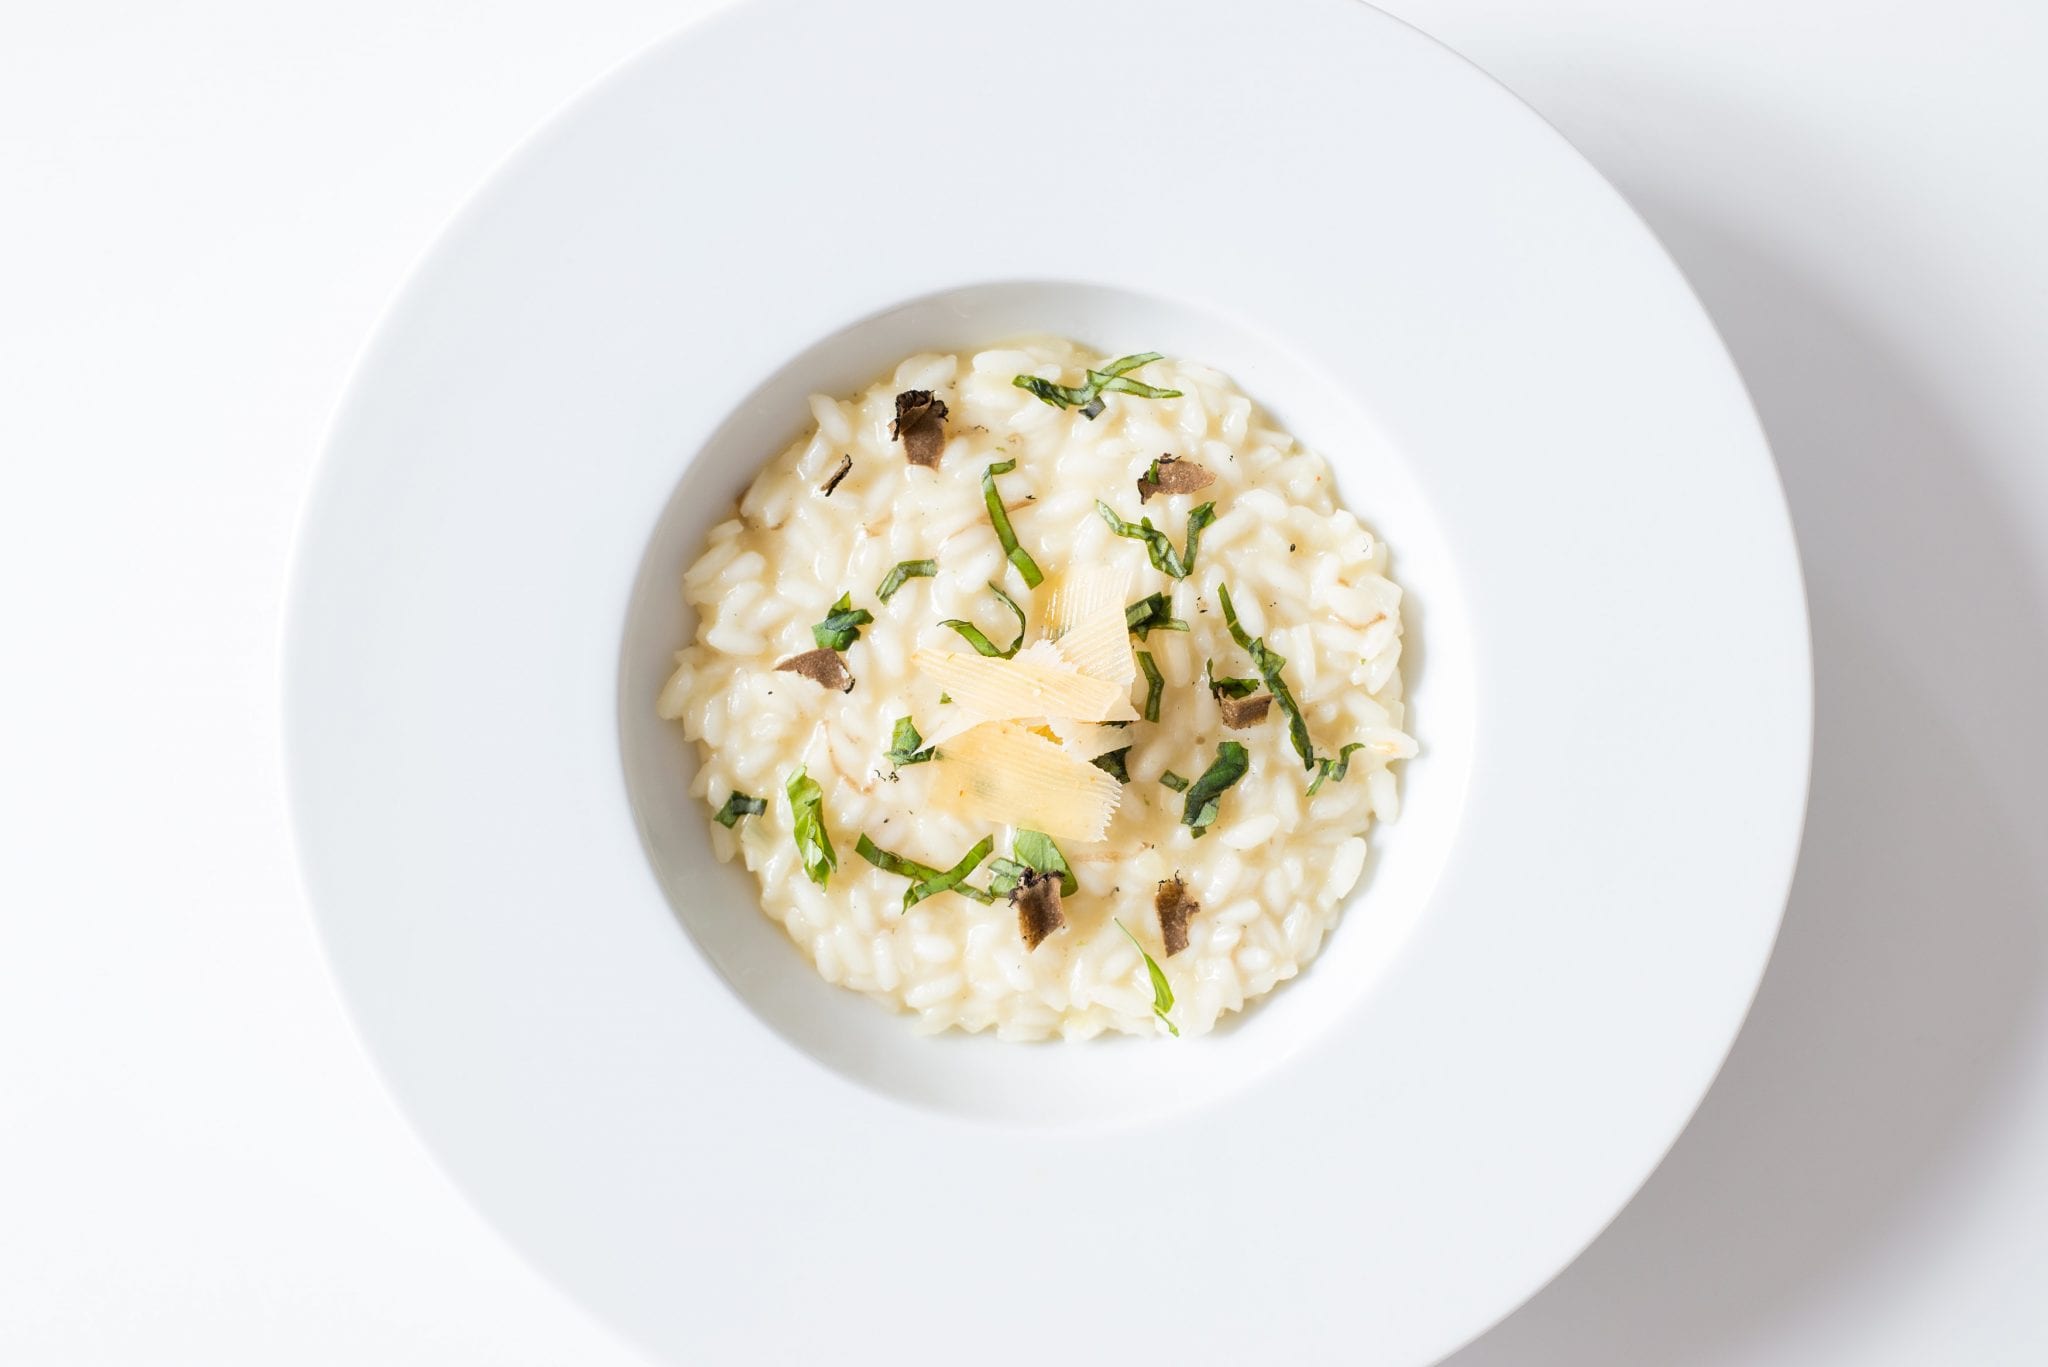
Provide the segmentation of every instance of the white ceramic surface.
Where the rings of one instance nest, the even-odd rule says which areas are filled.
[[[1738,382],[1683,282],[1629,211],[1549,128],[1455,57],[1373,10],[1332,0],[1051,3],[1018,13],[914,0],[879,7],[764,0],[699,26],[628,66],[533,141],[447,234],[372,345],[339,420],[302,540],[288,649],[287,726],[300,849],[339,979],[393,1087],[456,1179],[527,1255],[628,1334],[679,1359],[763,1362],[859,1353],[1025,1363],[1079,1350],[1104,1359],[1279,1355],[1417,1365],[1471,1337],[1564,1265],[1639,1184],[1706,1089],[1766,960],[1797,842],[1808,744],[1808,662],[1796,563],[1775,476]],[[1334,461],[1349,501],[1388,536],[1416,601],[1418,760],[1404,816],[1316,969],[1214,1040],[1058,1050],[917,1039],[876,1009],[823,988],[759,923],[731,872],[707,868],[665,736],[645,721],[651,675],[678,622],[658,596],[712,508],[677,491],[736,489],[752,438],[795,428],[785,395],[858,380],[910,345],[973,342],[1026,325],[1215,359]]]

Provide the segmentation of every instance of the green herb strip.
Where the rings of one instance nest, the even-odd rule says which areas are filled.
[[[822,790],[801,766],[786,782],[786,795],[792,811],[794,839],[803,861],[805,871],[812,881],[822,887],[828,884],[829,876],[837,867],[837,859],[824,823],[822,811]]]
[[[1181,397],[1181,391],[1159,388],[1128,378],[1128,372],[1162,358],[1161,353],[1149,352],[1119,357],[1100,370],[1089,369],[1086,373],[1086,382],[1080,386],[1065,386],[1034,376],[1020,374],[1014,377],[1012,384],[1031,393],[1045,403],[1062,409],[1079,408],[1084,417],[1094,420],[1105,410],[1100,395],[1107,392],[1125,393],[1137,397],[1156,399]]]
[[[893,729],[891,745],[885,756],[897,767],[927,762],[936,757],[936,748],[922,748],[922,738],[910,717],[906,716],[897,720]]]
[[[1025,612],[1014,599],[993,582],[986,585],[1008,609],[1016,620],[1018,632],[1016,642],[1009,650],[1013,656],[1022,644],[1026,628],[1027,617]]]
[[[1020,546],[995,483],[995,476],[1012,472],[1017,466],[1013,458],[988,466],[982,478],[984,503],[1005,555],[1023,578],[1027,587],[1036,588],[1043,580],[1043,575],[1029,554]]]
[[[1013,385],[1031,393],[1045,403],[1058,408],[1084,407],[1094,401],[1096,394],[1091,388],[1062,386],[1053,381],[1032,375],[1019,374],[1013,378]]]
[[[1101,755],[1090,761],[1093,765],[1114,777],[1119,783],[1128,784],[1130,780],[1128,769],[1128,758],[1131,747],[1127,746]]]
[[[741,817],[761,814],[766,810],[767,802],[763,799],[733,791],[713,818],[727,829],[733,828]]]
[[[905,892],[902,905],[905,912],[922,901],[941,892],[952,891],[987,905],[994,900],[991,894],[964,882],[993,850],[993,838],[984,836],[952,869],[940,870],[879,848],[863,833],[856,844],[857,853],[869,863],[886,872],[910,879],[913,883]]]
[[[1031,871],[1028,866],[1012,859],[998,857],[990,862],[989,892],[996,897],[1009,897],[1021,883],[1025,875]]]
[[[977,653],[985,657],[1009,658],[1013,652],[1005,652],[994,645],[980,629],[972,624],[956,619],[947,619],[941,624],[958,632]]]
[[[1031,830],[1020,830],[1014,843],[1016,859],[998,857],[990,863],[990,892],[997,896],[1010,896],[1022,882],[1026,874],[1034,871],[1045,876],[1058,875],[1061,881],[1061,896],[1073,896],[1078,890],[1078,881],[1071,868],[1049,836]]]
[[[1256,692],[1260,685],[1260,680],[1247,678],[1216,678],[1213,671],[1213,660],[1205,663],[1205,673],[1212,696],[1242,699]]]
[[[1168,770],[1161,775],[1160,781],[1162,785],[1177,793],[1184,793],[1190,785],[1190,781],[1174,771]]]
[[[1235,642],[1250,654],[1266,686],[1287,718],[1290,739],[1306,770],[1315,768],[1316,760],[1306,721],[1282,675],[1286,661],[1284,657],[1266,647],[1262,639],[1251,637],[1239,623],[1227,585],[1219,585],[1219,596],[1227,625]]]
[[[1098,512],[1116,535],[1144,542],[1153,568],[1177,580],[1186,578],[1193,571],[1198,551],[1201,530],[1216,519],[1215,504],[1211,502],[1199,506],[1189,514],[1184,552],[1177,553],[1166,534],[1154,526],[1149,517],[1144,517],[1136,524],[1126,522],[1105,502],[1097,500]]]
[[[1014,844],[1016,858],[1041,873],[1048,875],[1056,874],[1060,876],[1062,896],[1073,896],[1078,890],[1078,881],[1072,869],[1050,837],[1037,831],[1018,830]]]
[[[1013,658],[1023,645],[1026,632],[1026,615],[1023,609],[997,585],[991,583],[986,586],[996,595],[1015,617],[1017,622],[1017,636],[1008,648],[997,648],[976,625],[957,619],[946,619],[942,625],[956,631],[980,654],[987,657]]]
[[[900,856],[876,846],[864,832],[857,840],[856,853],[869,863],[885,872],[911,879],[915,881],[937,876],[940,871],[930,866]]]
[[[1148,681],[1148,692],[1143,712],[1144,720],[1157,723],[1160,717],[1160,704],[1164,686],[1163,677],[1149,652],[1137,650],[1135,657]]]
[[[1170,602],[1165,592],[1155,592],[1147,597],[1129,605],[1126,611],[1127,629],[1144,641],[1151,631],[1156,629],[1186,632],[1190,629],[1187,621],[1172,617]]]
[[[1112,361],[1100,371],[1089,371],[1090,375],[1102,374],[1110,376],[1122,376],[1134,369],[1163,358],[1162,353],[1148,352],[1127,355]]]
[[[859,638],[861,627],[874,621],[868,610],[851,608],[850,593],[843,593],[832,606],[826,619],[812,628],[813,637],[818,648],[844,652]]]
[[[1351,742],[1343,746],[1336,757],[1323,757],[1317,760],[1317,774],[1307,790],[1307,795],[1312,797],[1327,781],[1343,782],[1347,776],[1350,757],[1354,751],[1363,747],[1364,742]]]
[[[1221,795],[1245,775],[1249,767],[1248,753],[1243,745],[1235,741],[1224,741],[1219,744],[1216,760],[1187,788],[1182,822],[1192,829],[1196,838],[1201,838],[1219,815]]]
[[[1100,371],[1088,371],[1088,382],[1097,386],[1098,393],[1118,392],[1144,398],[1159,399],[1181,397],[1183,392],[1153,386],[1120,375],[1112,376]]]
[[[911,577],[935,577],[937,570],[936,560],[925,559],[900,562],[890,570],[875,592],[879,600],[885,604]]]
[[[1116,925],[1139,951],[1146,967],[1154,995],[1154,1014],[1176,1038],[1181,1033],[1168,1015],[1174,1005],[1174,997],[1170,983],[1159,965],[1136,938],[1120,920],[1115,920]]]
[[[1185,544],[1182,560],[1185,575],[1193,572],[1196,563],[1200,534],[1204,528],[1213,523],[1217,515],[1213,501],[1197,507],[1190,512],[1185,537]]]

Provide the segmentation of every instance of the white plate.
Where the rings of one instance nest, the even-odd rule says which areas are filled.
[[[338,978],[391,1085],[458,1183],[539,1266],[634,1339],[686,1362],[1433,1361],[1506,1312],[1574,1256],[1643,1180],[1703,1095],[1767,960],[1799,837],[1809,741],[1809,664],[1795,552],[1768,452],[1716,335],[1657,244],[1595,173],[1513,97],[1411,29],[1342,0],[1045,0],[1031,7],[764,0],[696,27],[617,73],[531,142],[451,229],[395,306],[348,393],[304,528],[288,635],[287,730],[301,857]],[[1406,808],[1320,961],[1236,1027],[1205,1039],[1033,1048],[911,1036],[904,1021],[819,982],[708,851],[679,739],[652,719],[653,692],[685,628],[674,585],[691,543],[759,461],[804,421],[804,392],[852,388],[917,346],[978,344],[1026,327],[1217,362],[1334,465],[1349,503],[1388,537],[1411,599],[1413,722],[1428,752],[1407,771]]]

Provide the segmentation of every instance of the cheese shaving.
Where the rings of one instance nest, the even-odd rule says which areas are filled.
[[[1127,728],[1061,718],[1052,720],[1050,724],[1065,752],[1078,759],[1089,761],[1109,752],[1130,746],[1134,742]]]
[[[1135,717],[1126,686],[1085,674],[1057,656],[1055,647],[1040,651],[1035,644],[1012,659],[920,649],[912,655],[911,666],[945,690],[965,712],[990,721],[1024,718],[1071,718],[1087,721],[1129,720]]]
[[[1054,643],[1062,658],[1081,672],[1127,689],[1137,676],[1125,618],[1130,576],[1128,566],[1117,568],[1099,564],[1085,564],[1068,569],[1045,600],[1041,629],[1045,639]]]
[[[951,741],[932,764],[931,804],[941,811],[979,821],[1004,823],[1045,833],[1057,839],[1090,842],[1103,840],[1123,789],[1114,778],[1015,722],[1001,721],[977,726]]]

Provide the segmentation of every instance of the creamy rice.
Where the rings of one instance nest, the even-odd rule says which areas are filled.
[[[702,753],[694,790],[714,812],[734,791],[766,799],[766,811],[709,831],[719,858],[740,857],[760,882],[763,906],[828,980],[916,1014],[919,1029],[995,1030],[1002,1039],[1087,1038],[1106,1030],[1163,1034],[1145,964],[1122,922],[1164,970],[1176,999],[1169,1017],[1183,1035],[1197,1035],[1299,971],[1315,955],[1365,868],[1370,823],[1398,814],[1394,763],[1415,753],[1401,702],[1401,592],[1387,576],[1387,549],[1336,501],[1328,465],[1277,429],[1219,372],[1183,360],[1155,360],[1132,377],[1183,395],[1159,400],[1110,393],[1098,420],[1044,402],[1011,382],[1022,372],[1072,385],[1103,359],[1062,341],[1039,341],[972,354],[918,354],[852,401],[811,397],[812,431],[768,463],[686,573],[682,589],[700,622],[658,704]],[[942,619],[965,619],[1006,644],[1017,626],[986,586],[992,581],[1037,616],[1039,605],[1006,560],[981,498],[984,469],[1009,458],[1018,465],[997,481],[1020,544],[1052,578],[1073,563],[1129,565],[1132,600],[1163,590],[1189,631],[1153,630],[1145,642],[1166,682],[1159,722],[1129,725],[1128,781],[1104,842],[1059,841],[1081,887],[1063,901],[1067,925],[1028,951],[1011,904],[942,893],[903,910],[906,883],[854,854],[861,833],[896,854],[946,869],[986,835],[1008,856],[1014,831],[933,811],[926,800],[937,764],[891,765],[892,724],[906,714],[929,737],[949,710],[910,663],[914,649],[966,650]],[[1319,756],[1360,741],[1344,777],[1313,795],[1280,709],[1246,730],[1225,730],[1202,674],[1255,675],[1219,613],[1218,585],[1227,585],[1245,629],[1278,652]],[[875,616],[844,655],[857,684],[843,695],[774,666],[814,647],[812,631],[843,592]],[[1144,544],[1114,535],[1095,509],[1099,498],[1131,523],[1146,515],[1180,548],[1191,507],[1215,502],[1192,574],[1175,582],[1150,565]],[[1251,764],[1202,838],[1182,823],[1184,801],[1160,776],[1200,776],[1226,739],[1244,744]],[[784,783],[801,766],[817,781],[838,867],[823,888],[805,875]],[[914,468],[890,432],[896,394],[930,389],[951,408],[939,467]],[[1201,463],[1217,480],[1199,493],[1139,500],[1135,483],[1164,452]],[[1200,904],[1184,951],[1167,957],[1154,904],[1156,885],[1178,873]],[[938,568],[880,602],[876,587],[898,562],[931,558]],[[828,498],[819,490],[848,455],[853,465]]]

